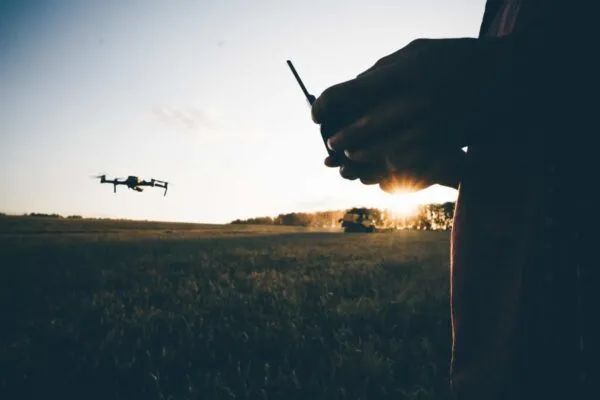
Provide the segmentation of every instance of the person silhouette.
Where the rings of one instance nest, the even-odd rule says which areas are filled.
[[[593,113],[586,112],[595,64],[589,53],[599,34],[586,31],[584,20],[593,14],[589,5],[568,6],[564,1],[515,0],[487,0],[478,38],[419,39],[383,58],[353,79],[329,87],[316,99],[311,109],[312,119],[328,137],[327,147],[345,155],[345,159],[326,157],[325,166],[339,168],[342,177],[391,192],[400,189],[419,190],[437,183],[459,189],[453,221],[450,262],[452,342],[450,385],[455,398],[497,400],[589,398],[598,368],[593,361],[598,356],[597,336],[598,274],[593,253],[596,222],[574,217],[571,210],[587,206],[583,196],[573,196],[573,190],[594,181],[597,174],[590,132]]]

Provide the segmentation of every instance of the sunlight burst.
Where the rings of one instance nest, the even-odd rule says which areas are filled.
[[[443,203],[449,201],[455,201],[457,192],[453,189],[437,185],[434,185],[428,188],[418,191],[399,191],[393,194],[380,191],[377,196],[378,198],[376,202],[379,208],[386,209],[395,214],[396,217],[403,218],[409,217],[415,215],[421,205],[439,203]]]
[[[391,195],[383,202],[382,206],[386,209],[393,213],[397,217],[407,217],[413,215],[418,209],[420,203],[411,192],[406,194],[397,194]]]

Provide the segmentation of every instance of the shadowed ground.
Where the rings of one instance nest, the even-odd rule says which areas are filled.
[[[153,223],[69,221],[0,217],[0,398],[205,399],[432,399],[445,398],[450,350],[448,291],[448,232],[406,232],[350,235],[337,232],[312,232],[299,228],[217,226]]]

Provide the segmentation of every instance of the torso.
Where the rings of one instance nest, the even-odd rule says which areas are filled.
[[[468,147],[467,165],[459,191],[452,236],[451,283],[453,338],[452,371],[454,389],[465,399],[479,398],[520,400],[533,390],[540,396],[552,376],[563,378],[565,392],[576,377],[566,377],[577,367],[572,349],[565,345],[561,354],[554,341],[567,341],[574,345],[573,330],[562,328],[574,326],[569,319],[575,314],[576,260],[557,261],[558,244],[571,240],[558,235],[562,221],[556,211],[557,171],[540,150],[540,144],[532,142],[514,146],[506,133],[499,131],[496,124],[491,123],[487,134],[493,139]],[[523,1],[488,1],[480,37],[498,37],[509,35],[519,24],[527,24],[517,18],[524,5]],[[560,365],[551,363],[557,357],[570,364],[559,372]],[[555,386],[548,395],[562,396],[561,387]],[[557,325],[556,316],[563,318]],[[562,281],[556,280],[559,273]]]

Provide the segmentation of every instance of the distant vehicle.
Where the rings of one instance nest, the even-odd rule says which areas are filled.
[[[117,185],[124,185],[128,188],[135,191],[142,192],[144,186],[151,187],[155,187],[164,188],[164,195],[165,197],[167,192],[168,186],[168,182],[154,179],[152,179],[149,181],[143,180],[136,176],[128,176],[126,179],[120,180],[116,178],[112,180],[106,179],[106,175],[98,175],[93,178],[100,178],[100,183],[106,183],[113,184],[114,188],[114,193],[116,193],[116,189]]]
[[[367,208],[353,208],[348,210],[344,216],[339,221],[342,227],[346,233],[362,232],[371,233],[375,231],[375,220]]]

